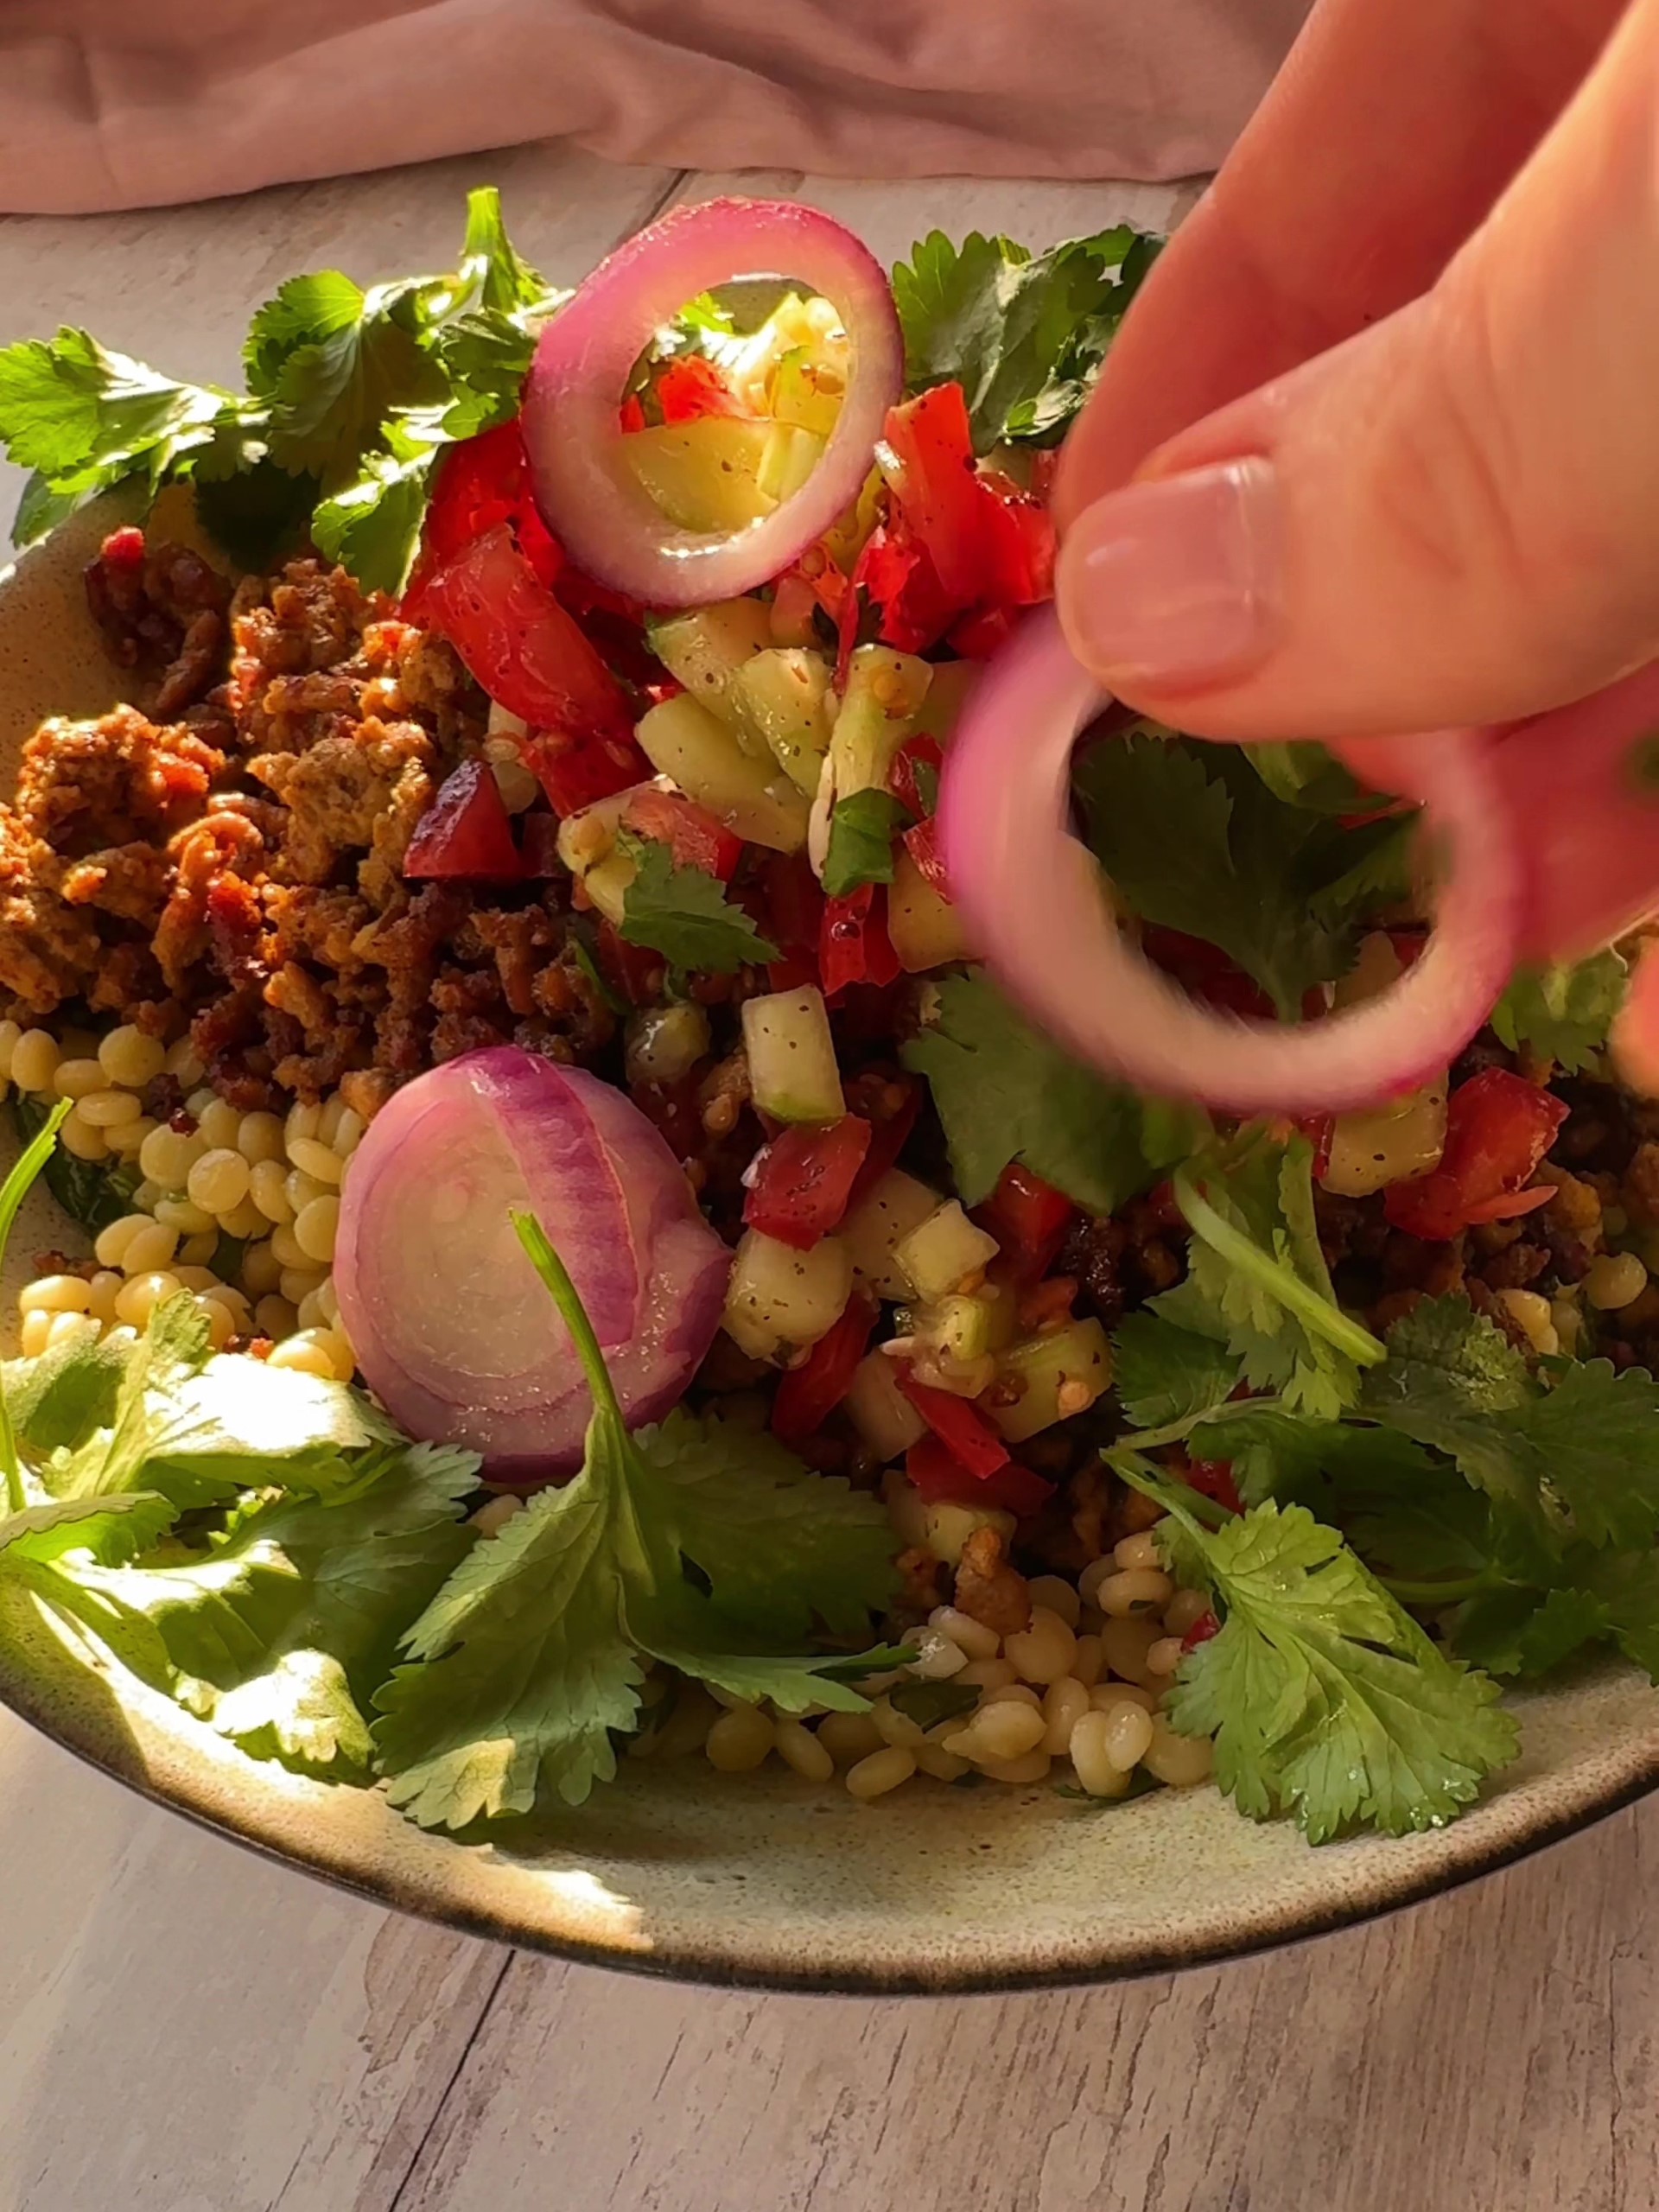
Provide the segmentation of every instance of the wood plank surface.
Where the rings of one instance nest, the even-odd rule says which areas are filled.
[[[1541,1858],[1402,1916],[1287,1954],[1116,1989],[944,2001],[823,2000],[685,1989],[512,1955],[389,1915],[251,1857],[130,1796],[0,1714],[0,2212],[1649,2212],[1659,2201],[1659,1807],[1640,1808]],[[68,318],[184,374],[231,380],[248,308],[292,270],[337,263],[365,278],[450,258],[464,185],[500,181],[519,243],[552,276],[569,279],[674,194],[756,188],[757,181],[616,169],[558,149],[536,149],[150,215],[0,222],[0,342]],[[1000,228],[1037,242],[1122,215],[1168,222],[1191,195],[1166,188],[828,183],[779,176],[760,188],[800,192],[852,222],[889,257],[929,226]],[[0,468],[0,514],[10,510],[18,478]]]

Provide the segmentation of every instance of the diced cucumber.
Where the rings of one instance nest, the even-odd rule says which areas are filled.
[[[1006,1347],[1011,1338],[1015,1300],[1007,1296],[952,1294],[914,1310],[910,1318],[910,1332],[943,1361],[966,1365]]]
[[[843,572],[850,575],[860,553],[883,517],[886,503],[886,483],[879,469],[872,466],[856,500],[825,535],[823,543],[832,559]]]
[[[1421,1176],[1439,1166],[1445,1148],[1447,1116],[1447,1079],[1444,1075],[1425,1087],[1374,1111],[1339,1115],[1332,1124],[1327,1163],[1322,1179],[1326,1189],[1338,1197],[1368,1197],[1392,1182]]]
[[[881,1297],[906,1300],[912,1295],[912,1286],[894,1256],[897,1244],[941,1205],[940,1194],[902,1171],[893,1168],[880,1179],[847,1217],[839,1233],[852,1253],[856,1271]]]
[[[883,1482],[882,1497],[893,1532],[905,1549],[921,1549],[950,1567],[958,1567],[968,1540],[981,1529],[994,1529],[1008,1542],[1017,1530],[1014,1515],[1001,1509],[944,1502],[929,1505],[907,1479],[894,1471]]]
[[[800,1251],[756,1231],[747,1230],[737,1249],[727,1297],[723,1325],[742,1351],[753,1358],[771,1359],[783,1348],[809,1347],[823,1336],[840,1317],[852,1293],[854,1277],[850,1254],[836,1236],[826,1236],[809,1250]]]
[[[741,1016],[752,1096],[756,1108],[786,1123],[828,1122],[840,1119],[845,1110],[840,1073],[823,994],[810,986],[791,991],[753,997],[743,1003]]]
[[[582,879],[615,849],[620,817],[636,791],[652,788],[649,785],[632,785],[560,819],[556,846],[560,859],[573,875]]]
[[[925,707],[917,724],[942,746],[947,746],[968,701],[982,674],[984,663],[963,659],[934,665]]]
[[[776,503],[760,489],[759,477],[772,426],[765,421],[705,416],[683,423],[645,429],[624,436],[620,448],[645,492],[672,523],[693,531],[730,533],[771,514]]]
[[[761,492],[779,504],[792,497],[809,480],[823,454],[827,441],[809,429],[783,423],[774,423],[762,454],[757,480]]]
[[[755,653],[736,671],[732,680],[732,697],[745,722],[763,739],[773,757],[809,801],[817,791],[823,758],[830,744],[834,708],[830,664],[823,655],[804,648],[773,648]]]
[[[677,617],[647,621],[647,640],[655,654],[694,698],[725,721],[733,721],[737,714],[731,696],[732,678],[753,655],[772,644],[770,610],[760,599],[741,598],[721,602]]]
[[[594,908],[614,927],[620,929],[625,917],[626,895],[638,872],[636,861],[627,854],[617,850],[589,868],[582,879],[583,888]]]
[[[898,1387],[896,1363],[877,1350],[868,1354],[856,1369],[845,1402],[847,1412],[865,1443],[884,1463],[896,1460],[925,1433],[925,1423],[914,1406]]]
[[[893,880],[889,890],[887,918],[890,940],[901,965],[907,973],[917,974],[971,957],[958,908],[936,891],[901,843],[895,852]]]
[[[815,359],[810,346],[800,346],[784,355],[772,375],[769,395],[770,410],[778,422],[803,427],[825,440],[834,432],[845,389],[845,380],[840,372]]]
[[[686,692],[651,709],[636,728],[637,740],[654,766],[742,838],[785,853],[798,849],[805,842],[810,803],[770,759],[756,759],[744,750],[733,730]]]
[[[952,1199],[943,1204],[897,1242],[893,1256],[920,1299],[932,1303],[957,1293],[969,1277],[982,1271],[1001,1249],[995,1239],[969,1220],[957,1200]]]
[[[1021,1382],[1021,1394],[1009,1404],[988,1403],[987,1410],[1006,1441],[1019,1443],[1092,1404],[1110,1384],[1112,1370],[1111,1349],[1104,1330],[1096,1319],[1077,1320],[1050,1334],[1031,1338],[1010,1347],[998,1363],[1000,1375]]]
[[[928,663],[887,646],[873,645],[858,647],[852,656],[845,692],[832,736],[831,751],[838,798],[867,788],[886,788],[894,753],[913,730],[928,691],[932,671]]]

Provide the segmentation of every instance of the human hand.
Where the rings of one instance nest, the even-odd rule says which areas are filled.
[[[1291,60],[1207,195],[1149,277],[1065,451],[1058,488],[1059,607],[1074,651],[1134,705],[1201,734],[1247,740],[1410,731],[1511,719],[1582,696],[1659,654],[1659,0],[1322,0]]]

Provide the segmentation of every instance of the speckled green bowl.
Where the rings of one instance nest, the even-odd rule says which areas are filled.
[[[807,1989],[941,1991],[1120,1977],[1248,1952],[1363,1918],[1471,1878],[1585,1825],[1659,1782],[1659,1699],[1633,1671],[1608,1668],[1516,1702],[1524,1752],[1499,1789],[1449,1830],[1397,1842],[1358,1841],[1311,1851],[1287,1826],[1252,1827],[1211,1790],[1157,1794],[1097,1811],[1040,1789],[957,1791],[925,1783],[869,1808],[777,1773],[721,1778],[696,1762],[632,1764],[588,1805],[474,1846],[420,1834],[372,1793],[320,1786],[248,1758],[132,1680],[68,1644],[23,1599],[0,1607],[0,1700],[58,1742],[149,1796],[292,1866],[429,1918],[520,1944],[684,1978]],[[10,790],[19,743],[45,714],[99,711],[116,694],[85,612],[79,569],[112,515],[78,519],[0,581],[0,786]],[[8,1316],[28,1253],[73,1235],[38,1194],[20,1227],[3,1297]]]

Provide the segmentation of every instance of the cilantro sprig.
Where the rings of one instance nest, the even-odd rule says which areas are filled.
[[[625,891],[620,935],[624,941],[660,952],[675,969],[731,974],[745,965],[776,960],[778,949],[762,936],[746,911],[728,899],[723,884],[709,872],[696,866],[677,866],[666,844],[625,833],[619,848],[635,860],[636,873]]]
[[[254,315],[244,350],[245,392],[176,382],[71,328],[0,350],[0,444],[31,474],[13,531],[14,543],[29,543],[92,497],[131,477],[153,492],[167,480],[194,480],[204,521],[235,557],[254,566],[309,533],[323,554],[343,562],[365,587],[399,591],[409,573],[437,463],[445,447],[515,414],[538,323],[561,300],[518,255],[505,235],[498,192],[489,187],[470,194],[462,252],[454,272],[362,287],[337,270],[293,277]]]
[[[1512,1051],[1526,1046],[1540,1059],[1553,1062],[1567,1074],[1578,1073],[1592,1067],[1607,1042],[1611,1026],[1624,1003],[1629,983],[1629,963],[1618,950],[1610,946],[1574,965],[1522,969],[1516,973],[1491,1016],[1491,1025],[1501,1041]]]
[[[817,1704],[861,1711],[867,1703],[842,1677],[893,1662],[885,1650],[850,1657],[778,1656],[777,1644],[805,1636],[814,1622],[851,1641],[868,1636],[869,1614],[891,1595],[893,1541],[880,1504],[837,1479],[817,1476],[771,1440],[728,1433],[715,1419],[675,1411],[660,1425],[630,1433],[597,1340],[570,1278],[534,1216],[515,1213],[515,1227],[573,1342],[594,1399],[582,1467],[569,1484],[547,1490],[464,1560],[405,1638],[410,1660],[380,1693],[374,1740],[391,1799],[422,1826],[465,1828],[478,1820],[527,1813],[549,1796],[575,1805],[616,1771],[614,1738],[636,1727],[646,1662],[660,1661],[744,1699],[769,1698],[787,1712]]]

